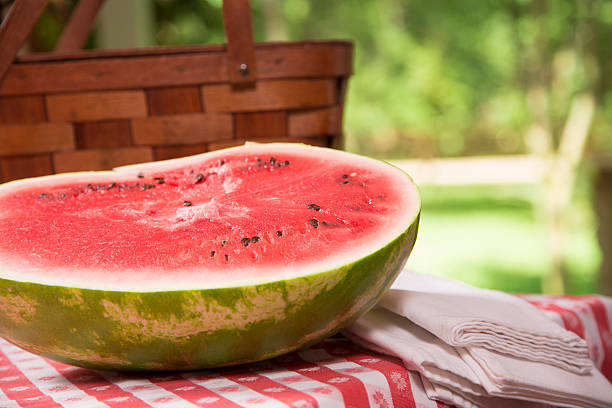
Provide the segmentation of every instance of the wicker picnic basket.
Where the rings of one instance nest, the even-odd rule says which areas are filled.
[[[0,28],[0,181],[70,171],[107,169],[124,164],[178,157],[240,144],[247,140],[264,141],[294,141],[333,147],[342,147],[342,110],[347,81],[352,69],[352,43],[344,41],[253,43],[249,0],[226,0],[222,5],[227,44],[139,49],[79,51],[103,0],[79,0],[53,53],[16,56],[48,0],[16,0]]]

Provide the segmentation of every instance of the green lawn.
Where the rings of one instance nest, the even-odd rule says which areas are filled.
[[[476,286],[502,290],[510,292],[537,293],[542,292],[542,278],[550,271],[552,260],[548,245],[547,231],[542,218],[537,216],[535,203],[540,192],[536,186],[482,187],[440,187],[426,186],[421,188],[423,200],[422,216],[417,243],[407,266],[415,271],[455,278]],[[568,218],[569,231],[566,242],[565,263],[569,276],[568,293],[577,294],[597,292],[597,274],[601,258],[596,236],[596,224],[587,193],[580,193],[574,202]]]

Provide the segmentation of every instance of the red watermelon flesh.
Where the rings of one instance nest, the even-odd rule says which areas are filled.
[[[415,185],[395,182],[401,171],[376,161],[327,149],[317,155],[288,145],[251,145],[246,147],[185,159],[121,168],[113,172],[68,174],[18,185],[10,194],[4,193],[0,205],[0,266],[19,264],[14,270],[36,281],[109,289],[128,288],[133,290],[172,289],[233,285],[237,282],[272,279],[280,274],[291,276],[340,266],[375,250],[403,231],[419,209]]]

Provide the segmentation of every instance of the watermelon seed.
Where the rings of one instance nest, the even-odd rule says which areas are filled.
[[[291,163],[287,160],[283,162],[284,167],[285,166],[287,166]]]
[[[222,240],[221,245],[223,247],[226,245],[227,241],[226,240]]]
[[[192,202],[190,201],[184,201],[183,204],[184,206],[188,206],[187,207],[192,205]]]
[[[325,221],[322,221],[322,225],[326,227],[330,225]]]
[[[87,184],[87,186],[86,186],[89,190],[93,190],[94,188],[92,184]]]
[[[316,204],[308,204],[307,208],[315,211],[320,211],[320,206]]]
[[[197,174],[196,179],[196,184],[199,183],[201,183],[204,179],[204,175],[202,173],[198,173],[200,174]]]
[[[116,183],[114,182],[108,185],[108,189],[111,189],[115,187],[116,185]]]
[[[49,195],[45,193],[41,193],[38,198],[40,199],[49,198]]]
[[[278,237],[282,236],[282,232],[280,230],[276,230],[276,234]]]
[[[217,252],[213,250],[213,251],[210,252],[210,257],[214,257],[216,253]]]
[[[229,255],[227,254],[225,254],[224,257],[227,262],[229,259]]]
[[[271,158],[269,160],[270,164],[274,165],[275,164],[277,160],[273,157],[269,157]]]
[[[155,177],[154,180],[159,184],[163,184],[165,183],[165,179],[162,177]]]
[[[61,196],[62,199],[65,199],[67,197],[66,193],[62,193]]]
[[[344,182],[343,180],[341,184],[345,185],[349,183],[349,181],[348,180],[344,180]]]
[[[344,179],[348,179],[349,175],[347,174],[343,174],[342,177]]]
[[[246,247],[248,247],[251,241],[250,238],[246,237],[242,239],[241,238],[241,243]]]
[[[221,165],[221,166],[225,164],[225,160],[221,159],[223,160],[220,160],[219,164]]]
[[[260,238],[258,236],[254,236],[251,238],[251,242],[254,243],[256,243],[260,241]]]
[[[144,174],[141,172],[137,174],[137,177],[140,178],[144,178]]]
[[[315,228],[315,229],[318,228],[319,224],[318,220],[313,218],[312,220],[311,218],[308,222],[311,226]]]

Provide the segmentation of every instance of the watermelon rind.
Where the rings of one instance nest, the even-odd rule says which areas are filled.
[[[179,370],[209,368],[258,361],[280,355],[312,344],[339,331],[374,306],[402,269],[415,243],[420,215],[420,203],[417,195],[413,218],[401,233],[375,251],[341,266],[299,276],[223,287],[143,291],[99,289],[19,280],[9,273],[10,278],[0,277],[0,336],[24,349],[61,362],[92,368],[128,370]],[[15,183],[29,183],[25,180],[0,185],[0,200],[4,186]]]

